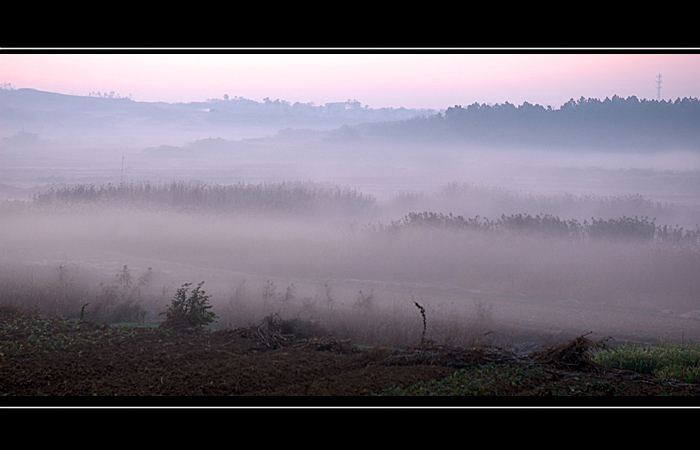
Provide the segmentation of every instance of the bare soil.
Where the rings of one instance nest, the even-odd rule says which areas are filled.
[[[348,341],[284,334],[263,325],[215,331],[159,329],[137,329],[124,333],[113,333],[107,325],[81,321],[80,325],[59,330],[62,337],[71,332],[76,336],[69,347],[38,352],[26,351],[14,356],[4,354],[0,359],[0,393],[3,405],[220,405],[229,407],[271,405],[363,405],[370,406],[416,404],[424,406],[529,405],[561,404],[563,398],[597,398],[596,405],[607,405],[611,398],[632,404],[672,398],[692,404],[700,386],[658,379],[631,372],[615,370],[592,363],[588,355],[593,342],[582,336],[526,354],[494,347],[460,348],[430,343],[406,349],[361,348]],[[510,365],[536,365],[545,369],[544,375],[524,392],[505,382],[497,397],[436,399],[390,400],[372,395],[392,386],[409,386],[422,381],[443,379],[462,368],[487,363]],[[16,322],[16,312],[0,309],[0,322],[4,325],[0,345],[27,342],[30,330],[7,326]],[[83,339],[87,336],[103,335],[99,341]],[[51,323],[52,333],[56,335],[59,322]]]

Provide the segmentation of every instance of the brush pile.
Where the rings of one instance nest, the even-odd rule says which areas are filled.
[[[320,351],[324,351],[347,354],[354,353],[359,353],[359,349],[348,340],[336,340],[319,324],[315,322],[296,318],[292,319],[283,319],[277,314],[270,314],[263,319],[261,323],[233,330],[237,336],[255,341],[269,349],[277,349],[285,347],[302,347]]]
[[[575,338],[547,348],[533,352],[530,356],[535,363],[561,370],[590,371],[598,369],[599,365],[593,361],[591,356],[592,350],[600,345],[588,339],[585,334]]]

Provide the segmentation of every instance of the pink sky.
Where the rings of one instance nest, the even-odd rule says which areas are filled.
[[[321,104],[355,99],[372,108],[389,107],[428,108],[441,109],[458,104],[510,102],[519,105],[526,101],[556,108],[571,98],[603,98],[615,96],[656,99],[656,75],[662,73],[661,98],[673,100],[685,97],[700,98],[700,53],[675,54],[662,52],[645,54],[606,53],[570,54],[532,54],[528,52],[493,54],[440,52],[407,54],[388,51],[377,53],[359,51],[351,54],[331,53],[319,54],[298,53],[262,54],[220,53],[177,54],[101,53],[73,54],[67,52],[48,54],[0,52],[0,83],[9,83],[16,88],[30,88],[74,95],[113,91],[121,96],[130,96],[136,101],[188,102],[235,96],[261,101],[266,97],[294,102]]]

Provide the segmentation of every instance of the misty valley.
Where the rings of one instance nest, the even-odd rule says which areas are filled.
[[[409,345],[420,341],[423,328],[416,304],[426,309],[428,339],[459,344],[486,342],[524,346],[585,333],[648,342],[700,339],[700,167],[697,135],[700,115],[696,100],[651,103],[616,98],[609,102],[575,101],[555,111],[534,105],[453,107],[445,111],[374,111],[349,101],[338,110],[270,102],[245,112],[233,108],[242,100],[211,100],[205,105],[154,105],[122,99],[61,97],[3,89],[0,230],[0,304],[15,304],[47,314],[88,318],[100,322],[158,323],[177,289],[186,283],[203,283],[218,318],[212,327],[246,326],[272,314],[318,323],[339,337],[370,345]],[[630,111],[635,107],[668,111],[657,120]],[[275,112],[263,115],[263,105]]]

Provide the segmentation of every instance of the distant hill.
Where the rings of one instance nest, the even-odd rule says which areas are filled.
[[[293,103],[282,100],[265,100],[260,102],[238,97],[186,103],[139,102],[130,99],[99,96],[77,96],[53,93],[30,89],[0,89],[0,138],[6,138],[22,132],[37,134],[43,138],[89,140],[94,143],[114,138],[123,139],[122,145],[180,145],[193,140],[220,136],[228,139],[269,136],[285,128],[326,130],[348,125],[386,121],[404,120],[421,115],[434,115],[439,111],[398,108],[372,109],[355,100],[320,105]]]

